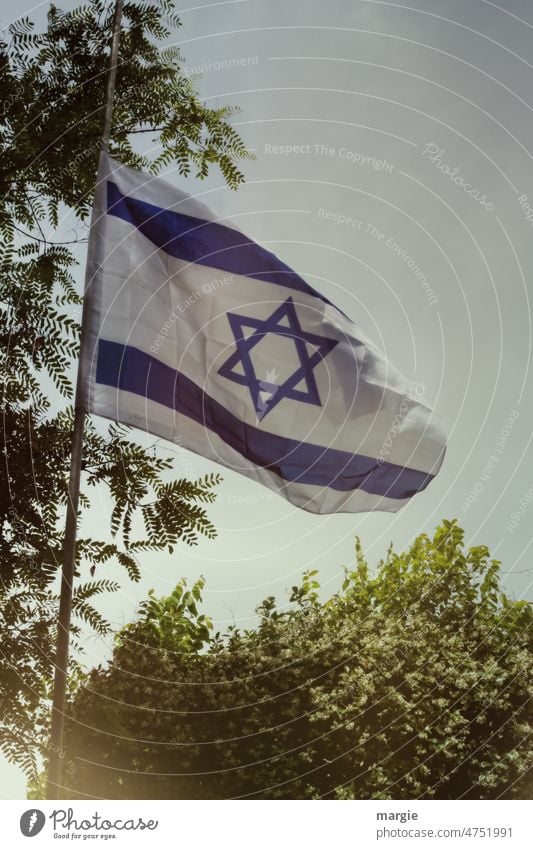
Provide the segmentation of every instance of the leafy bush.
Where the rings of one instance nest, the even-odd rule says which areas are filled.
[[[306,572],[301,586],[292,587],[290,610],[279,611],[272,597],[258,607],[259,626],[246,632],[230,627],[225,635],[213,634],[210,620],[199,612],[203,579],[188,590],[182,581],[168,598],[148,597],[135,620],[118,633],[111,664],[93,670],[71,703],[67,732],[65,781],[69,795],[114,798],[234,798],[521,798],[532,792],[526,776],[532,761],[528,738],[531,731],[532,611],[528,603],[509,600],[499,588],[499,565],[482,545],[463,550],[463,533],[454,520],[442,522],[432,540],[422,533],[403,554],[390,549],[373,576],[358,543],[355,569],[347,571],[341,590],[326,602],[320,601],[316,572]]]

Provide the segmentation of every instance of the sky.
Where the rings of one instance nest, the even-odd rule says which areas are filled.
[[[179,12],[183,25],[169,41],[181,47],[185,72],[195,77],[201,97],[211,106],[233,104],[242,110],[231,120],[257,158],[243,165],[247,183],[234,193],[215,170],[204,183],[169,172],[163,176],[190,193],[207,192],[202,199],[224,215],[236,215],[240,228],[274,252],[350,316],[409,379],[417,382],[449,432],[446,461],[434,482],[397,514],[375,513],[318,517],[297,509],[257,483],[166,443],[160,454],[174,453],[177,478],[221,471],[225,477],[209,515],[219,531],[217,539],[169,554],[143,557],[141,583],[132,585],[118,569],[107,576],[121,580],[122,590],[102,600],[101,608],[117,628],[129,620],[149,588],[167,593],[181,577],[206,576],[205,606],[220,631],[228,624],[253,625],[255,606],[268,594],[285,603],[287,590],[308,567],[318,569],[325,596],[339,588],[343,567],[352,565],[357,534],[371,564],[377,563],[391,542],[401,550],[420,532],[430,533],[441,518],[459,518],[468,544],[485,544],[501,562],[505,589],[514,597],[533,599],[531,553],[533,511],[532,418],[530,274],[533,258],[533,87],[533,10],[527,0],[451,2],[447,0],[399,3],[376,0],[292,0],[233,0],[206,4],[189,1]],[[0,798],[23,798],[24,781],[18,770],[4,763],[0,765]],[[3,3],[3,29],[18,15],[41,19],[47,4]],[[109,504],[104,493],[96,493],[85,529],[100,529],[108,524]],[[87,639],[85,661],[91,666],[108,660],[112,641]],[[79,2],[58,3],[66,11]]]

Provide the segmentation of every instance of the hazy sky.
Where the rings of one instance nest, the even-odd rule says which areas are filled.
[[[396,515],[382,513],[320,517],[302,512],[248,479],[225,470],[218,501],[209,512],[220,533],[217,539],[169,556],[144,557],[142,584],[122,582],[123,590],[104,601],[101,607],[118,626],[128,620],[149,587],[165,593],[182,576],[206,575],[206,606],[220,629],[229,622],[249,625],[256,603],[271,593],[281,598],[305,568],[318,568],[327,594],[338,588],[342,566],[351,564],[356,533],[373,564],[384,554],[391,540],[400,549],[422,530],[430,533],[440,518],[459,517],[469,543],[487,544],[502,562],[507,590],[517,597],[532,597],[533,472],[530,443],[533,394],[529,374],[531,345],[530,274],[533,258],[533,38],[533,10],[527,0],[508,0],[505,9],[487,0],[426,0],[404,4],[375,0],[235,1],[204,4],[188,0],[174,41],[181,45],[187,72],[199,74],[198,89],[210,105],[237,104],[242,110],[233,121],[258,159],[245,164],[246,184],[236,194],[226,189],[217,171],[203,184],[171,174],[167,177],[191,193],[210,191],[202,199],[224,214],[238,215],[239,226],[275,252],[351,316],[410,378],[422,384],[449,432],[449,446],[443,468],[427,490]],[[197,476],[217,468],[200,457],[177,450],[176,475]],[[25,786],[17,770],[7,766],[0,773],[0,795],[20,799]],[[3,7],[3,27],[16,15],[41,16],[43,7],[10,0]],[[87,662],[93,665],[108,657],[109,647],[92,638],[87,644]],[[87,526],[100,529],[108,520],[108,501],[98,499]],[[58,3],[65,10],[79,2]],[[353,220],[338,224],[339,215]]]

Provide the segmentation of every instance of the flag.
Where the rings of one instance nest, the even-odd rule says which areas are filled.
[[[130,425],[171,441],[266,485],[300,508],[316,513],[376,511],[395,512],[429,484],[441,466],[446,446],[442,426],[416,390],[341,310],[270,252],[205,205],[161,179],[126,167],[103,154],[101,159],[89,241],[81,367],[81,404],[86,411]]]

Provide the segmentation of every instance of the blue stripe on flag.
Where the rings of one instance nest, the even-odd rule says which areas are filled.
[[[107,181],[107,212],[133,225],[156,246],[170,255],[187,262],[213,267],[228,272],[276,284],[286,288],[308,294],[330,304],[332,303],[311,287],[295,272],[272,253],[258,245],[241,232],[217,223],[210,222],[156,206],[134,197],[123,195],[113,182]]]
[[[264,431],[240,420],[222,405],[208,395],[187,377],[137,348],[99,339],[96,382],[130,392],[160,404],[190,418],[215,433],[227,444],[256,465],[270,470],[284,480],[326,487],[339,491],[362,490],[369,493],[396,499],[408,498],[425,488],[434,476],[427,473],[386,462],[379,464],[372,458],[298,441]]]

